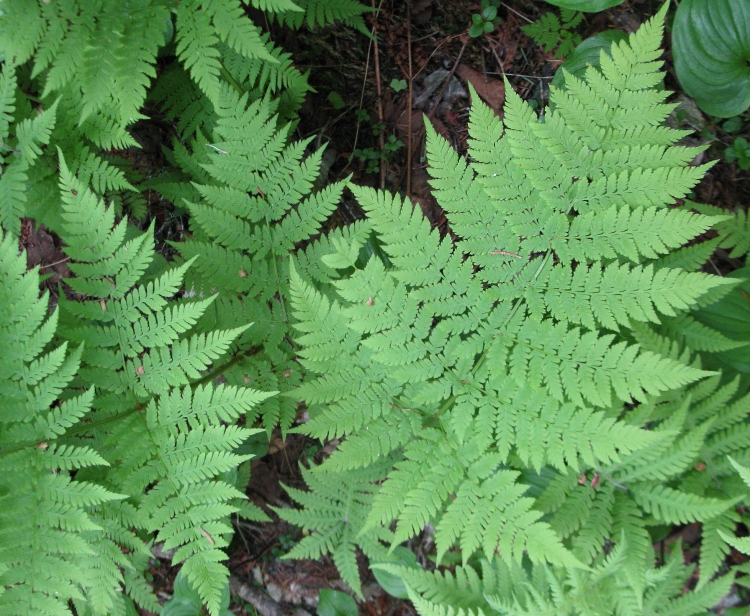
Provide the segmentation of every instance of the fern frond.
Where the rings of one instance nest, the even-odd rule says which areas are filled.
[[[248,387],[189,387],[202,379],[207,369],[230,350],[232,344],[248,326],[245,322],[236,327],[195,333],[196,326],[216,297],[168,304],[181,287],[191,261],[165,271],[147,283],[140,283],[155,253],[151,232],[128,239],[125,219],[116,224],[114,211],[71,173],[61,155],[60,187],[63,205],[63,229],[74,277],[69,284],[90,301],[74,302],[63,298],[60,305],[66,315],[59,333],[64,339],[86,343],[78,379],[95,384],[104,393],[95,400],[91,428],[98,449],[113,466],[104,476],[103,485],[126,494],[139,495],[132,518],[125,519],[122,509],[97,507],[100,518],[110,531],[100,548],[110,556],[101,563],[94,586],[99,594],[89,600],[105,611],[115,608],[116,588],[126,583],[119,569],[135,569],[136,552],[124,556],[118,546],[133,540],[127,528],[136,527],[177,549],[175,556],[211,614],[218,614],[222,589],[229,571],[221,563],[232,529],[227,517],[239,509],[233,503],[245,498],[233,485],[217,479],[249,458],[233,453],[254,431],[230,425],[269,396]],[[69,451],[65,465],[83,465],[80,453]],[[131,576],[126,584],[141,593],[144,584]],[[41,378],[49,369],[40,364],[35,369],[35,378]]]
[[[344,184],[338,183],[314,192],[314,183],[319,172],[322,150],[305,157],[306,142],[288,144],[288,128],[277,129],[273,103],[266,99],[250,102],[247,95],[240,96],[224,88],[216,103],[216,123],[212,138],[194,142],[195,153],[183,163],[186,168],[200,167],[205,177],[193,184],[194,198],[185,201],[200,237],[178,245],[184,258],[198,258],[185,283],[200,297],[212,295],[218,290],[227,293],[197,324],[198,332],[220,327],[233,329],[249,321],[256,323],[252,331],[237,339],[235,344],[249,355],[226,375],[229,382],[239,384],[251,374],[274,389],[287,392],[299,382],[291,377],[292,348],[287,341],[291,323],[288,305],[290,299],[287,279],[289,275],[288,255],[316,234],[338,204]],[[296,414],[296,407],[290,399],[268,401],[259,411],[269,431],[279,420],[284,431],[289,428]],[[260,354],[250,349],[263,346]],[[180,151],[181,158],[189,153]]]
[[[715,432],[700,408],[674,402],[686,391],[695,391],[697,406],[707,398],[692,384],[713,375],[678,344],[638,325],[673,318],[731,285],[716,277],[658,265],[658,260],[708,230],[719,218],[663,207],[686,194],[705,170],[687,165],[695,152],[675,145],[681,134],[660,125],[670,110],[664,93],[653,88],[661,78],[658,47],[664,11],[645,28],[614,48],[608,65],[552,93],[556,106],[541,119],[509,87],[503,122],[478,99],[472,105],[469,164],[429,127],[427,148],[434,192],[459,242],[440,237],[409,201],[366,188],[352,188],[384,253],[360,259],[362,240],[340,240],[319,268],[336,267],[335,276],[320,276],[318,288],[292,270],[291,297],[303,366],[315,374],[296,393],[307,402],[311,420],[300,430],[314,437],[345,439],[323,468],[365,469],[384,455],[402,455],[376,493],[364,530],[395,526],[394,543],[402,542],[432,524],[439,558],[458,544],[464,563],[476,550],[513,564],[525,551],[533,562],[569,568],[573,588],[582,574],[578,554],[593,559],[609,541],[624,543],[608,566],[625,569],[618,590],[624,614],[643,605],[651,549],[644,511],[662,523],[714,519],[732,505],[700,489],[694,493],[675,490],[676,478],[693,473],[699,457],[739,449],[747,436],[740,428]],[[564,614],[565,581],[558,577],[553,590],[542,586],[522,609]],[[536,502],[527,483],[531,466],[538,474],[560,472]],[[614,536],[607,524],[588,522],[592,509],[618,529]],[[220,237],[227,238],[237,219],[226,217]]]
[[[738,210],[734,217],[717,222],[714,226],[720,237],[719,244],[722,248],[731,249],[729,256],[735,258],[745,256],[750,250],[750,220],[744,210]],[[714,206],[703,204],[689,203],[688,205],[700,212],[709,215],[725,215],[726,211]]]
[[[20,219],[27,214],[29,172],[33,164],[42,153],[41,147],[49,143],[57,115],[58,101],[31,118],[19,119],[13,125],[14,137],[9,139],[10,125],[16,110],[15,99],[17,94],[22,97],[17,88],[16,70],[8,64],[4,64],[0,80],[0,134],[10,153],[0,156],[2,171],[0,178],[0,229],[17,234],[20,230]]]
[[[337,21],[341,21],[348,26],[353,27],[368,35],[370,34],[361,17],[372,9],[363,5],[357,0],[295,0],[295,4],[302,10],[289,10],[277,16],[281,22],[292,28],[299,29],[303,24],[312,29]]]
[[[45,320],[48,301],[46,294],[39,298],[39,270],[26,271],[26,256],[17,254],[15,238],[7,234],[0,241],[0,339],[7,351],[0,360],[0,393],[4,399],[0,418],[0,488],[2,505],[0,511],[0,580],[5,590],[0,596],[0,610],[10,613],[71,614],[66,603],[71,599],[80,599],[90,590],[97,557],[93,538],[103,530],[90,515],[91,508],[125,497],[94,483],[71,479],[71,473],[86,467],[108,464],[98,453],[87,447],[58,446],[53,440],[90,411],[94,389],[52,408],[79,368],[82,348],[67,353],[67,344],[50,351],[47,347],[56,332],[57,312]]]
[[[217,47],[219,39],[211,23],[211,16],[208,11],[200,10],[200,0],[189,1],[178,4],[176,18],[176,29],[177,53],[194,80],[209,100],[213,101],[218,96],[220,87],[219,77],[221,70],[220,53]]]
[[[390,461],[385,458],[366,470],[331,473],[303,470],[303,475],[310,491],[305,492],[289,487],[285,488],[294,501],[304,506],[305,510],[297,510],[274,508],[281,518],[298,525],[311,532],[287,554],[285,558],[317,558],[324,553],[330,553],[342,577],[358,595],[362,594],[361,583],[356,557],[356,547],[360,548],[373,562],[384,562],[391,559],[383,542],[390,542],[393,534],[384,528],[362,531],[376,490],[373,482],[383,478],[384,472],[390,465]]]

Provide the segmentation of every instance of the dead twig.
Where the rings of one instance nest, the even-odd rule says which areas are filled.
[[[514,9],[503,2],[501,2],[502,7],[503,6],[513,13],[527,21],[529,23],[533,23],[533,20]]]
[[[263,616],[287,616],[281,605],[260,588],[244,582],[232,574],[229,578],[229,584],[230,594],[238,596],[244,601],[250,604]]]
[[[384,148],[384,134],[383,132],[384,118],[380,69],[379,56],[379,50],[377,36],[377,21],[378,13],[374,16],[373,34],[374,66],[377,97],[377,111],[379,124],[378,137],[379,146],[381,154],[380,161],[380,186],[381,190],[385,188],[385,162],[382,156]],[[375,0],[371,0],[372,9],[375,10]]]
[[[428,118],[432,118],[437,109],[449,82],[450,82],[453,77],[468,43],[468,39],[463,39],[462,47],[451,70],[443,83],[442,87],[439,91],[431,108],[427,115]]]
[[[411,175],[412,157],[413,153],[412,148],[412,115],[413,93],[412,58],[411,21],[410,2],[407,2],[407,28],[408,76],[408,99],[407,112],[408,116],[407,123],[407,155],[406,194],[407,198],[411,198]]]
[[[56,266],[57,265],[64,263],[70,259],[70,257],[65,257],[64,259],[54,262],[50,264],[40,265],[40,269],[42,269]]]

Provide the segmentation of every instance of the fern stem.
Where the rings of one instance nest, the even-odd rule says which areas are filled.
[[[489,343],[481,354],[472,369],[471,373],[474,377],[485,362],[490,347]],[[431,416],[433,418],[438,418],[453,405],[457,397],[453,395],[446,400],[435,415]],[[520,307],[524,302],[520,299],[510,312],[508,316],[500,327],[501,330],[512,318],[517,312]],[[532,280],[536,280],[544,268],[550,257],[549,250],[545,255],[542,261],[534,275]]]
[[[229,83],[240,95],[244,95],[246,92],[241,86],[234,78],[222,62],[220,62],[220,71],[222,75]]]

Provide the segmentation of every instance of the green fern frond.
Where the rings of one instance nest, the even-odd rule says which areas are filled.
[[[49,446],[58,453],[60,467],[86,466],[84,452],[113,467],[96,478],[105,489],[134,496],[134,510],[112,505],[93,507],[108,535],[98,543],[103,558],[91,583],[94,591],[85,597],[96,613],[109,613],[123,600],[116,593],[123,585],[133,588],[140,604],[149,604],[136,562],[145,546],[129,529],[136,528],[177,550],[175,557],[211,614],[217,614],[228,570],[222,563],[232,530],[227,518],[241,509],[233,503],[244,501],[244,494],[220,478],[250,457],[234,453],[255,431],[233,425],[241,414],[247,415],[270,395],[248,388],[201,386],[206,370],[229,351],[232,344],[248,327],[246,322],[230,329],[195,332],[197,325],[216,297],[173,302],[192,260],[143,282],[145,271],[155,256],[152,232],[129,237],[125,219],[115,223],[114,207],[105,208],[103,201],[71,173],[61,155],[60,189],[63,205],[63,230],[72,273],[69,285],[85,298],[83,302],[61,298],[62,324],[58,333],[64,340],[85,342],[76,383],[92,383],[101,391],[90,412],[71,400],[64,402],[65,416],[47,418],[47,431],[62,432],[74,414],[92,419],[86,433],[97,436],[94,440],[75,437],[62,447]],[[51,368],[34,364],[33,377],[40,380]],[[138,570],[138,576],[123,577],[122,570]],[[127,545],[133,552],[123,555],[120,545]],[[96,442],[95,451],[80,447]]]
[[[0,155],[0,164],[2,171],[0,178],[0,229],[17,234],[20,230],[20,219],[28,214],[28,184],[32,166],[42,153],[41,147],[49,143],[57,115],[58,101],[30,117],[17,117],[13,125],[13,137],[9,137],[14,115],[19,116],[21,110],[16,108],[15,100],[17,95],[24,99],[17,87],[16,69],[6,63],[0,75],[0,136],[5,146],[6,153]]]
[[[295,4],[302,10],[289,10],[278,15],[278,19],[287,26],[298,29],[304,24],[311,29],[327,25],[336,21],[341,21],[348,26],[353,27],[369,36],[369,32],[362,17],[373,9],[362,4],[357,0],[295,0]]]
[[[216,103],[216,122],[212,136],[195,141],[193,159],[184,159],[188,152],[178,151],[185,168],[200,167],[204,176],[191,185],[192,198],[185,200],[197,233],[196,238],[177,246],[185,259],[198,258],[185,283],[200,298],[222,291],[222,296],[197,324],[198,331],[237,327],[251,321],[256,326],[237,340],[237,353],[248,353],[226,376],[230,383],[240,385],[252,376],[254,381],[284,392],[298,385],[300,373],[292,363],[293,349],[288,342],[291,320],[287,277],[289,273],[288,255],[315,235],[338,204],[344,184],[338,183],[316,192],[313,185],[318,176],[322,150],[305,157],[306,142],[288,144],[288,128],[276,128],[275,105],[267,99],[249,102],[249,95],[240,96],[225,88]],[[285,432],[291,425],[296,415],[296,405],[290,398],[270,400],[257,410],[268,430],[279,422]],[[185,193],[181,187],[174,186],[174,194]]]
[[[67,354],[67,343],[50,351],[48,346],[55,333],[57,311],[47,318],[48,295],[39,296],[39,270],[26,271],[26,256],[17,254],[16,241],[10,234],[0,239],[0,340],[7,351],[0,360],[0,394],[4,400],[0,415],[0,502],[0,582],[5,589],[0,598],[0,611],[9,613],[70,614],[66,603],[71,599],[80,599],[91,589],[97,558],[95,537],[103,531],[91,514],[92,508],[124,497],[97,484],[71,478],[71,473],[90,466],[107,465],[107,461],[89,447],[59,446],[54,440],[89,412],[93,398],[93,388],[52,408],[79,369],[82,348]]]
[[[750,220],[744,210],[740,210],[736,212],[735,216],[718,222],[714,226],[720,237],[719,244],[722,248],[730,249],[729,257],[737,258],[745,256],[750,250]],[[704,204],[688,203],[689,206],[704,214],[718,216],[726,214],[726,210],[717,207]]]
[[[377,528],[370,531],[363,530],[375,489],[373,482],[383,478],[385,469],[389,466],[387,459],[381,461],[365,470],[331,473],[303,470],[303,476],[310,491],[306,492],[289,487],[285,488],[294,501],[303,506],[304,510],[273,508],[282,519],[300,526],[311,533],[293,548],[285,558],[316,558],[325,553],[330,553],[343,579],[358,595],[362,595],[361,582],[356,557],[356,547],[360,548],[371,561],[385,562],[391,559],[383,542],[390,542],[393,537],[391,532],[383,528]]]
[[[669,405],[696,382],[711,375],[674,342],[647,334],[638,324],[674,318],[730,285],[716,277],[648,263],[680,248],[718,222],[711,216],[663,207],[686,194],[705,170],[687,165],[695,152],[673,145],[682,135],[660,125],[670,110],[665,93],[651,89],[662,78],[656,61],[664,12],[613,51],[608,64],[552,94],[556,106],[541,119],[508,87],[504,121],[476,99],[471,114],[469,164],[429,127],[427,149],[434,192],[459,243],[440,237],[409,201],[366,188],[352,188],[384,253],[360,262],[361,241],[339,240],[333,252],[320,257],[324,267],[337,267],[336,276],[321,277],[318,289],[292,269],[291,296],[303,367],[318,374],[296,392],[308,405],[311,420],[299,430],[317,438],[344,438],[340,448],[324,465],[338,470],[366,468],[384,456],[402,454],[376,492],[365,530],[395,526],[394,543],[405,541],[431,524],[440,558],[457,543],[464,561],[480,548],[489,559],[496,552],[510,564],[526,552],[533,562],[576,567],[579,554],[591,559],[622,532],[628,545],[622,556],[630,607],[642,604],[650,545],[644,512],[665,523],[712,519],[730,508],[732,501],[660,484],[690,473],[709,447],[712,457],[746,442],[736,427],[729,441],[687,403],[677,409]],[[536,505],[524,480],[530,466],[540,473],[558,469],[562,483],[551,483]],[[616,537],[607,526],[586,523],[593,507],[618,530]],[[560,609],[540,596],[532,609]],[[623,486],[629,491],[625,501],[617,495]],[[666,422],[670,409],[681,412]],[[623,405],[641,403],[633,412]]]
[[[402,579],[417,610],[423,616],[465,614],[499,614],[518,616],[573,616],[581,614],[673,614],[698,615],[714,604],[732,584],[733,575],[724,576],[703,587],[700,591],[681,596],[681,590],[692,569],[682,564],[682,551],[679,545],[664,566],[658,569],[646,563],[639,570],[643,591],[639,594],[634,591],[620,568],[630,546],[626,541],[621,541],[606,558],[599,559],[591,571],[552,569],[548,565],[508,566],[499,559],[481,561],[481,571],[465,566],[456,568],[455,574],[425,571],[421,569],[385,564],[376,566]]]

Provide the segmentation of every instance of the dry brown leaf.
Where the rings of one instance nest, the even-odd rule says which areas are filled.
[[[505,87],[502,81],[485,75],[464,64],[460,64],[456,70],[456,74],[464,81],[471,84],[480,96],[496,113],[500,113],[505,99]]]

